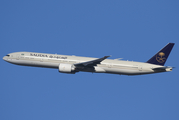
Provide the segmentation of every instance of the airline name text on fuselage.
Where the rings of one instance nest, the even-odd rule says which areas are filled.
[[[57,56],[44,54],[32,53],[30,53],[30,56],[43,57],[51,58],[62,59],[67,59],[67,57]]]

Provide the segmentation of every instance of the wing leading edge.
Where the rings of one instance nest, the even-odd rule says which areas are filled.
[[[85,62],[74,64],[74,66],[87,67],[96,66],[97,64],[101,64],[99,63],[101,62],[111,56],[104,56],[104,57],[93,60]]]

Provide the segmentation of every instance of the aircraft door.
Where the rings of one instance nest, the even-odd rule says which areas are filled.
[[[138,66],[139,71],[142,71],[142,66]]]
[[[109,69],[110,68],[113,66],[110,64],[107,65]]]
[[[17,61],[18,59],[19,61],[20,56],[18,53],[16,56]]]
[[[41,57],[40,62],[43,62],[43,58],[42,59]]]

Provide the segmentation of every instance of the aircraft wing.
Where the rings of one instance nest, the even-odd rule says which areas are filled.
[[[96,66],[97,64],[101,64],[99,63],[101,62],[107,58],[111,56],[104,56],[104,57],[93,60],[85,62],[74,64],[74,66],[86,67],[89,66]]]

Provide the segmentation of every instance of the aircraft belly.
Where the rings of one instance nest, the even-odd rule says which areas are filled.
[[[125,69],[113,68],[104,68],[107,74],[108,73],[118,74],[129,75],[135,75],[144,74],[148,74],[152,73],[148,71],[141,71],[137,69],[135,70],[134,68],[133,70],[129,69]]]
[[[36,61],[22,60],[12,59],[6,62],[9,62],[13,64],[25,66],[42,67],[53,68],[58,68],[59,64],[59,63],[46,62]]]

